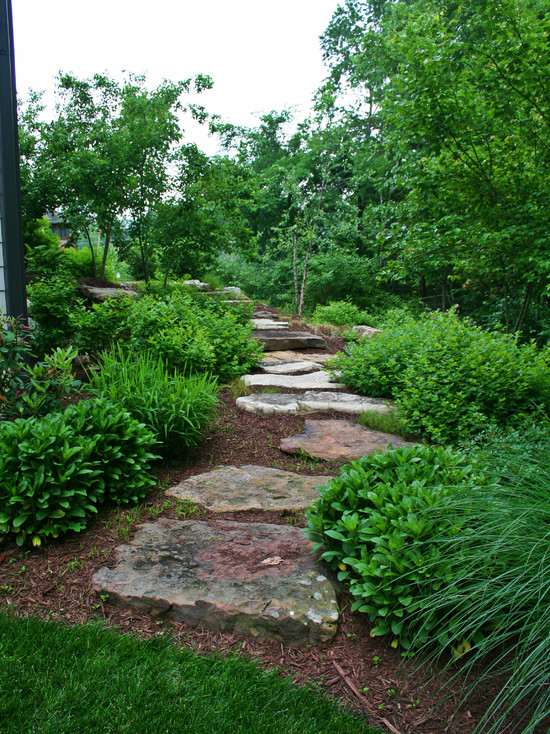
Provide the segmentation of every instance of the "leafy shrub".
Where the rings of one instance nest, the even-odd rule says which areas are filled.
[[[321,497],[308,512],[308,535],[314,542],[315,549],[323,551],[321,557],[337,570],[339,580],[345,583],[354,598],[353,609],[366,613],[373,624],[371,636],[393,635],[392,645],[410,649],[415,630],[407,625],[422,598],[441,587],[448,578],[447,561],[438,544],[429,542],[441,531],[437,519],[426,519],[426,509],[438,505],[446,494],[471,481],[472,470],[461,453],[438,447],[416,446],[390,450],[365,457],[344,467],[339,475],[321,490]],[[430,632],[426,625],[423,631],[424,639]]]
[[[510,718],[522,713],[521,731],[534,733],[550,711],[550,689],[548,685],[548,662],[550,658],[550,566],[547,559],[550,542],[550,505],[548,501],[550,482],[550,433],[546,424],[519,431],[489,433],[473,450],[494,479],[472,492],[464,489],[446,497],[442,505],[432,509],[428,521],[444,529],[435,540],[446,560],[447,576],[445,585],[422,600],[413,621],[422,638],[429,632],[434,658],[451,649],[461,662],[457,675],[472,681],[471,692],[487,677],[498,686],[478,726],[478,731],[496,734],[509,729]],[[458,524],[464,528],[459,536],[444,531]],[[420,573],[429,572],[419,547]]]
[[[102,502],[109,501],[119,504],[128,504],[142,498],[154,482],[148,471],[154,455],[150,452],[155,443],[153,435],[122,408],[103,400],[89,400],[69,407],[63,412],[53,413],[40,418],[17,419],[0,425],[0,534],[14,534],[18,544],[22,545],[30,540],[35,545],[40,545],[43,540],[57,537],[70,530],[78,532],[85,528],[90,517]]]
[[[342,381],[362,394],[395,398],[407,431],[444,443],[454,443],[484,429],[492,422],[503,425],[518,413],[531,411],[537,404],[550,405],[550,382],[547,353],[539,352],[533,344],[519,345],[515,337],[505,334],[490,334],[449,312],[432,314],[419,320],[410,319],[401,324],[388,328],[374,337],[349,346],[347,354],[337,357],[333,365],[342,371]]]
[[[137,351],[150,351],[161,357],[171,369],[177,369],[186,374],[208,371],[225,380],[244,374],[255,365],[261,354],[261,346],[251,338],[251,324],[242,324],[234,314],[226,311],[217,312],[211,307],[199,304],[189,296],[177,291],[162,300],[147,296],[135,302],[130,312],[130,346]]]
[[[126,355],[120,348],[103,355],[98,370],[92,375],[91,388],[114,403],[122,405],[133,416],[152,430],[160,444],[162,453],[169,455],[178,455],[198,445],[205,430],[211,421],[217,402],[217,388],[215,380],[206,375],[190,377],[168,372],[161,358],[146,353]]]
[[[349,345],[346,350],[331,361],[332,367],[341,371],[342,375],[341,381],[361,394],[376,397],[393,398],[402,383],[404,372],[414,351],[422,349],[425,342],[431,338],[431,323],[426,320],[416,321],[409,317],[402,324],[389,328],[374,336]]]
[[[0,319],[0,420],[44,414],[51,411],[60,409],[67,398],[79,388],[80,382],[74,378],[72,367],[76,352],[69,348],[55,350],[38,363],[33,364],[29,332],[27,327],[13,319]]]
[[[332,324],[338,326],[351,326],[366,323],[367,316],[355,305],[348,301],[333,301],[326,305],[318,305],[313,313],[312,319],[314,323],[323,324]]]
[[[71,320],[71,313],[81,306],[83,302],[79,296],[76,281],[64,274],[52,277],[48,280],[42,280],[31,284],[28,289],[30,302],[29,314],[36,326],[34,334],[37,351],[45,353],[56,347],[68,345],[72,340],[74,330]]]
[[[26,271],[32,279],[44,279],[58,276],[63,266],[63,251],[60,245],[59,237],[52,231],[49,220],[45,217],[39,219],[26,221],[23,233],[24,243],[26,247]]]
[[[114,342],[127,341],[130,332],[129,323],[129,316],[133,301],[130,296],[121,296],[116,298],[110,298],[103,302],[94,304],[90,308],[82,307],[73,311],[70,315],[70,323],[74,333],[74,344],[80,353],[84,354],[95,355],[110,348]]]

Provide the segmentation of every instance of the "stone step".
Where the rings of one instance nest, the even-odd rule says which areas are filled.
[[[366,411],[389,412],[393,409],[392,402],[380,399],[364,397],[349,393],[345,393],[321,391],[308,391],[301,393],[286,394],[282,393],[259,393],[238,398],[236,402],[238,408],[251,413],[270,415],[275,414],[286,414],[309,413],[335,411],[350,414],[358,415]]]
[[[308,349],[326,349],[327,345],[325,341],[322,337],[306,332],[272,329],[274,330],[257,330],[253,331],[252,336],[261,342],[265,351],[293,350]]]
[[[399,437],[394,435],[372,430],[347,420],[305,420],[304,433],[281,440],[280,449],[288,454],[305,453],[310,456],[324,460],[339,460],[350,461],[380,450],[384,450],[391,446],[395,447],[409,445],[413,445]]]
[[[283,375],[304,375],[319,371],[323,369],[322,364],[310,361],[295,361],[293,362],[278,362],[271,364],[260,363],[259,367],[261,371],[268,374]]]
[[[284,321],[277,321],[272,319],[266,318],[252,318],[252,325],[255,330],[279,330],[283,329],[288,330],[289,323]]]
[[[306,390],[337,390],[343,388],[345,385],[333,381],[331,375],[323,369],[309,374],[295,375],[281,374],[262,374],[246,375],[242,378],[246,386],[255,387],[277,387],[289,389]]]
[[[259,366],[268,366],[276,364],[284,363],[308,361],[312,361],[323,364],[336,355],[324,352],[317,352],[313,353],[297,352],[288,350],[286,351],[272,351],[265,354]]]
[[[290,526],[258,523],[183,521],[161,518],[155,522],[140,525],[130,544],[117,547],[115,568],[102,568],[93,576],[93,587],[99,593],[108,594],[111,601],[149,611],[155,616],[162,615],[192,625],[201,625],[214,630],[228,630],[255,636],[274,638],[287,644],[307,645],[329,640],[335,633],[339,616],[334,586],[313,558],[311,544],[304,537],[302,529]]]
[[[180,499],[190,500],[213,512],[270,511],[304,511],[319,495],[319,487],[329,481],[332,477],[324,476],[306,476],[273,468],[251,465],[245,465],[240,467],[228,466],[219,467],[213,471],[192,476],[167,490],[166,495]]]

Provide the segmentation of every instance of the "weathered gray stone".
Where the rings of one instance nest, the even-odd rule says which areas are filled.
[[[262,343],[265,351],[270,351],[300,349],[326,349],[327,346],[325,341],[322,337],[306,332],[299,332],[273,329],[275,330],[255,330],[252,335]]]
[[[262,371],[268,374],[291,375],[303,375],[322,370],[322,365],[318,363],[310,361],[296,361],[287,363],[281,362],[277,362],[273,364],[265,364],[263,361],[259,366]]]
[[[283,329],[288,330],[289,323],[285,321],[277,321],[272,319],[266,318],[252,318],[252,325],[255,330],[279,330]]]
[[[207,283],[203,282],[197,279],[191,279],[182,282],[183,285],[189,287],[204,291],[211,291],[211,286]]]
[[[262,393],[237,398],[236,403],[238,408],[247,412],[258,414],[270,415],[279,414],[294,414],[299,412],[298,394],[281,394]]]
[[[338,612],[334,587],[312,557],[310,544],[304,537],[301,529],[287,525],[249,524],[218,520],[213,522],[181,521],[162,518],[155,522],[141,525],[130,544],[117,547],[115,568],[101,568],[93,578],[94,589],[100,593],[108,593],[111,600],[194,625],[202,625],[215,630],[233,630],[255,636],[271,637],[295,645],[312,644],[330,639],[336,631]]]
[[[303,452],[313,457],[325,460],[354,460],[379,450],[383,450],[391,446],[395,447],[407,445],[412,445],[400,437],[368,429],[346,420],[305,420],[304,433],[281,440],[280,448],[285,452],[292,454]]]
[[[336,390],[344,387],[342,383],[333,382],[330,374],[324,370],[320,370],[310,374],[294,375],[262,374],[246,375],[242,378],[246,386],[265,387],[269,386],[289,389],[308,390]]]
[[[382,412],[389,412],[392,408],[391,402],[373,398],[364,397],[349,393],[321,391],[307,391],[302,393],[287,394],[283,393],[272,394],[268,393],[258,393],[238,398],[236,402],[238,408],[251,413],[271,415],[272,414],[287,414],[325,412],[332,411],[358,415],[368,410]]]
[[[119,298],[124,296],[137,297],[139,293],[127,287],[101,287],[84,284],[80,284],[79,289],[86,299],[92,302],[102,302],[112,298]]]
[[[276,320],[278,319],[277,315],[269,311],[265,310],[256,310],[253,315],[253,318],[267,319]]]
[[[168,489],[166,494],[173,497],[190,500],[214,512],[261,511],[303,511],[319,496],[318,488],[331,479],[326,476],[306,476],[273,468],[250,465],[240,467],[226,466],[209,472],[193,476]]]
[[[299,400],[300,408],[302,412],[316,412],[335,411],[358,415],[366,411],[374,411],[384,413],[390,412],[393,408],[392,402],[381,399],[365,397],[350,393],[345,393],[322,391],[307,391]]]
[[[353,331],[360,337],[371,337],[381,332],[381,330],[376,328],[365,325],[357,325],[353,327]]]
[[[333,354],[320,352],[310,353],[304,353],[286,350],[288,351],[272,351],[267,353],[262,360],[261,365],[266,366],[275,364],[284,363],[308,361],[312,361],[323,364],[335,356]]]

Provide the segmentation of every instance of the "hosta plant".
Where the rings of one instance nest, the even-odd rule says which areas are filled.
[[[152,452],[155,442],[153,435],[122,408],[103,400],[90,400],[49,415],[5,422],[0,427],[0,535],[13,535],[20,546],[28,542],[39,546],[44,539],[56,538],[69,531],[79,532],[85,528],[89,518],[105,500],[124,505],[139,500],[155,482],[148,471],[155,456]]]
[[[322,559],[331,565],[354,598],[353,609],[366,614],[372,623],[371,636],[390,635],[391,645],[409,650],[416,632],[407,624],[422,598],[440,588],[447,581],[448,571],[446,560],[438,544],[429,542],[441,532],[436,520],[427,515],[427,509],[439,503],[443,497],[472,480],[473,471],[462,454],[447,449],[420,445],[389,450],[367,456],[344,467],[339,475],[322,489],[320,498],[308,512],[308,534]]]

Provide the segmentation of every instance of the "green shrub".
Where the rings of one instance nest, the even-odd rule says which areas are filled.
[[[317,305],[313,313],[312,322],[320,324],[330,324],[338,326],[350,326],[367,323],[366,320],[368,318],[364,312],[351,302],[347,301],[333,301],[326,305]]]
[[[162,359],[146,353],[126,355],[120,348],[102,355],[98,370],[93,374],[91,382],[92,389],[112,402],[123,406],[133,416],[152,430],[160,444],[162,453],[166,455],[179,455],[199,444],[204,433],[211,421],[217,402],[217,386],[214,379],[206,375],[187,377],[167,370]]]
[[[45,539],[56,538],[70,530],[78,532],[85,528],[90,517],[102,502],[109,501],[119,504],[128,504],[142,498],[154,482],[148,471],[154,455],[150,452],[155,443],[153,435],[122,408],[103,400],[88,400],[69,407],[63,412],[53,413],[40,418],[17,419],[0,425],[0,534],[13,534],[19,546],[29,541],[38,546]]]
[[[550,406],[550,373],[548,369],[548,353],[538,351],[533,344],[519,345],[515,337],[506,334],[488,333],[451,313],[433,313],[419,320],[409,320],[386,329],[380,334],[350,346],[346,355],[339,355],[332,366],[342,371],[342,381],[362,394],[394,398],[404,421],[405,429],[414,435],[422,435],[436,442],[455,443],[485,429],[489,424],[505,425],[515,414],[528,412],[541,404],[545,407]]]
[[[61,408],[68,397],[80,387],[80,382],[73,377],[73,361],[77,353],[70,348],[59,348],[45,356],[43,360],[33,364],[29,331],[25,325],[13,319],[0,318],[0,420],[41,415]]]
[[[135,302],[130,312],[130,346],[137,351],[150,351],[161,357],[171,369],[176,369],[186,374],[201,372],[210,372],[224,380],[239,376],[250,370],[257,362],[261,354],[261,346],[251,338],[251,323],[243,324],[232,312],[218,311],[207,305],[200,305],[191,297],[176,291],[163,300],[147,296]]]
[[[338,579],[345,583],[354,598],[353,609],[366,613],[373,624],[371,636],[392,635],[392,645],[410,649],[415,630],[407,625],[422,598],[441,587],[448,577],[447,563],[439,545],[430,542],[440,531],[436,519],[426,519],[426,509],[438,505],[446,494],[471,481],[472,470],[462,454],[438,447],[416,446],[390,450],[365,457],[344,467],[339,475],[321,490],[321,497],[308,512],[308,535],[314,542],[314,549],[323,551],[321,557],[338,571]],[[424,638],[430,633],[427,627],[422,630]]]
[[[75,331],[71,322],[71,314],[84,303],[79,296],[76,281],[64,273],[50,278],[32,283],[28,288],[30,304],[29,315],[35,323],[34,337],[37,350],[43,354],[59,346],[65,346],[71,343]]]
[[[74,331],[74,345],[81,354],[95,355],[110,348],[115,342],[128,340],[130,332],[129,323],[129,315],[132,307],[133,299],[129,295],[115,298],[110,298],[103,302],[94,304],[90,308],[82,307],[73,311],[70,315],[71,326]]]
[[[374,336],[349,345],[344,353],[339,354],[332,361],[332,367],[341,371],[342,375],[341,381],[361,394],[376,397],[393,398],[402,383],[404,372],[414,351],[422,349],[425,342],[429,340],[431,333],[431,324],[427,319],[416,321],[409,317],[402,324],[389,328]]]
[[[550,505],[548,500],[550,483],[550,434],[547,424],[517,431],[488,434],[474,449],[476,461],[481,461],[494,480],[472,491],[465,488],[445,498],[441,506],[433,508],[427,520],[444,529],[434,540],[446,559],[447,583],[422,600],[413,621],[423,639],[428,631],[433,657],[449,660],[446,652],[451,651],[461,660],[456,675],[469,682],[469,692],[473,693],[486,678],[496,688],[475,731],[494,734],[508,730],[510,719],[522,713],[521,732],[535,732],[550,712],[550,689],[548,685],[550,653]],[[443,531],[458,524],[464,528],[459,535]],[[422,574],[430,571],[423,562],[419,569]],[[422,546],[417,550],[422,561]]]
[[[63,250],[60,245],[59,237],[53,233],[49,220],[45,217],[40,219],[26,221],[24,226],[23,237],[26,250],[25,266],[30,279],[43,279],[58,276],[63,267]]]

